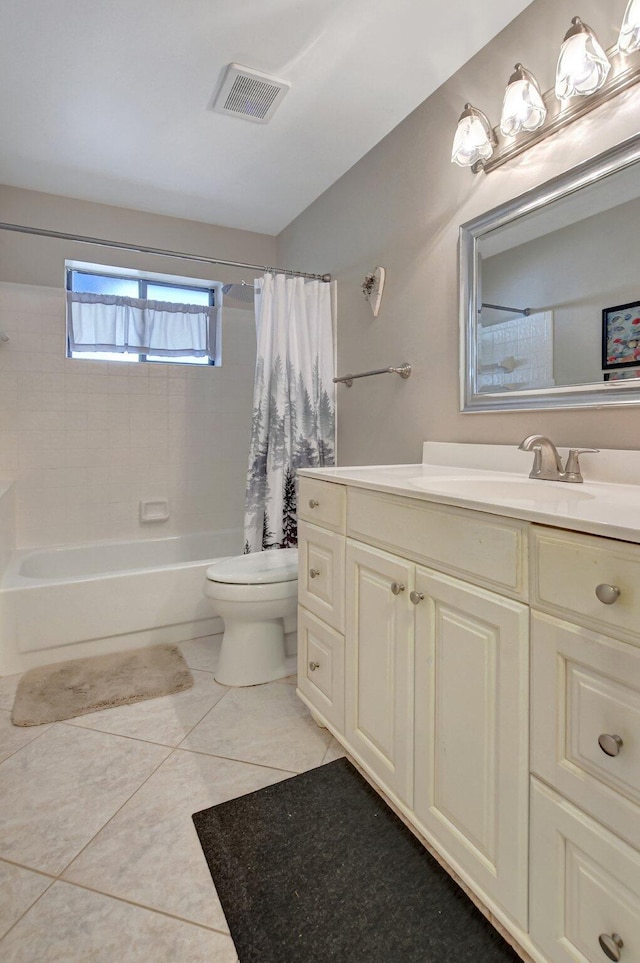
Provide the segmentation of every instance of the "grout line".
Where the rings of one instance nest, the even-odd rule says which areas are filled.
[[[45,889],[36,899],[36,900],[27,907],[24,912],[20,915],[3,935],[0,939],[0,945],[9,934],[35,906],[49,890],[51,887],[57,880],[56,878],[51,878],[51,882]]]
[[[75,861],[120,812],[167,760],[172,754],[173,750],[167,754],[144,780],[118,808],[91,838],[72,858],[62,869],[57,878],[62,879],[64,874]]]
[[[7,756],[0,761],[0,766],[11,758],[15,754],[26,748],[45,734],[54,724],[46,724],[46,729],[33,735],[33,737],[23,744],[10,752]],[[18,728],[32,728],[30,727],[15,727]],[[0,710],[0,712],[4,712],[8,710]]]
[[[267,769],[274,771],[287,773],[289,775],[297,775],[301,774],[300,772],[264,763],[254,762],[248,760],[217,754],[208,753],[202,750],[194,749],[187,747],[178,746],[174,751],[186,752],[203,756],[210,759],[220,759],[254,767]],[[301,770],[303,772],[308,770]]]
[[[199,928],[225,936],[231,940],[230,933],[177,915],[164,910],[158,909],[125,897],[115,895],[111,893],[80,883],[61,878],[61,877],[53,881],[62,883],[118,901],[159,915],[180,921]]]

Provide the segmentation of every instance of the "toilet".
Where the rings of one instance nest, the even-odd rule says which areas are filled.
[[[285,631],[292,628],[297,606],[298,570],[298,553],[296,548],[260,552],[219,560],[207,568],[204,593],[214,604],[216,612],[224,621],[224,632],[218,667],[214,677],[220,684],[231,686],[248,686],[268,682],[288,675],[292,669],[286,660]]]

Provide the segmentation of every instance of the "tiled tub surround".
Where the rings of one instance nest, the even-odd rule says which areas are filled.
[[[230,963],[237,959],[224,917],[191,821],[191,813],[262,787],[335,758],[343,753],[325,730],[317,728],[287,681],[241,690],[229,690],[214,681],[219,639],[201,638],[181,645],[194,677],[194,688],[176,695],[87,715],[66,723],[16,730],[8,720],[18,676],[0,679],[0,808],[4,816],[0,828],[0,959],[5,963],[88,963],[111,963],[119,958],[131,963]]]
[[[24,548],[115,539],[146,538],[241,526],[249,438],[255,356],[255,326],[252,310],[222,309],[222,366],[217,368],[168,364],[130,364],[66,359],[64,290],[2,282],[0,286],[0,328],[11,340],[0,344],[0,477],[15,479],[17,547]],[[139,520],[139,500],[169,498],[171,517],[168,522],[142,525]]]
[[[173,643],[222,631],[223,624],[202,592],[205,573],[212,560],[242,552],[242,529],[214,532],[205,532],[160,539],[108,542],[71,547],[16,551],[0,581],[0,673],[9,674],[47,663],[163,642]]]

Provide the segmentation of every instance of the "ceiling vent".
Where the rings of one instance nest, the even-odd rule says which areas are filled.
[[[258,123],[267,123],[290,88],[290,83],[246,67],[233,63],[228,66],[221,89],[210,105],[212,110]]]

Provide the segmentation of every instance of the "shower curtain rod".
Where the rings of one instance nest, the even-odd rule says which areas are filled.
[[[90,244],[97,246],[113,248],[139,253],[151,254],[179,259],[238,268],[285,274],[326,282],[331,282],[331,274],[316,274],[214,258],[155,248],[142,245],[137,245],[91,237],[65,233],[15,224],[0,222],[0,230],[22,233]]]

